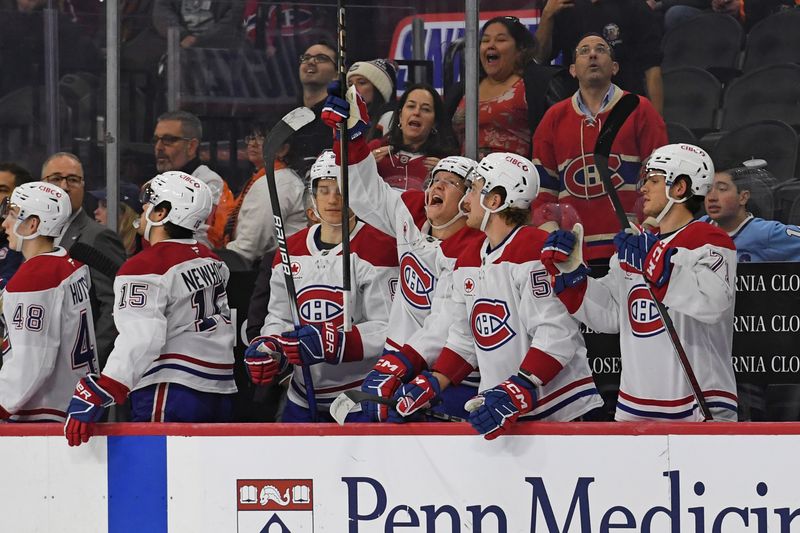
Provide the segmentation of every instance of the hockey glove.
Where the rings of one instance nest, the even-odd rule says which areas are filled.
[[[474,429],[488,440],[492,440],[506,431],[519,417],[533,410],[537,399],[537,393],[535,385],[528,379],[520,375],[515,375],[493,388],[480,393],[477,398],[483,397],[483,403],[474,399],[467,402],[467,406],[471,409],[469,420]]]
[[[678,250],[669,246],[663,241],[659,241],[651,250],[647,257],[645,265],[644,274],[645,279],[656,287],[661,288],[668,282],[671,272],[671,257]]]
[[[617,253],[620,264],[624,270],[631,270],[642,273],[644,261],[653,246],[658,242],[658,238],[653,234],[647,231],[640,231],[639,228],[631,228],[619,232],[614,238],[614,244],[617,249]]]
[[[93,432],[94,424],[100,420],[108,407],[116,403],[112,393],[101,385],[117,388],[117,394],[123,397],[127,395],[127,389],[122,385],[103,376],[89,374],[78,382],[67,410],[67,419],[65,427],[65,435],[70,446],[77,446],[88,441]]]
[[[304,325],[293,331],[282,334],[280,340],[285,354],[289,362],[296,365],[314,365],[319,363],[338,364],[342,361],[344,352],[345,338],[344,333],[337,328],[333,322],[325,322],[320,325]]]
[[[557,230],[551,233],[545,242],[541,255],[541,261],[552,278],[552,283],[555,293],[559,294],[568,288],[574,287],[586,281],[590,269],[583,263],[582,247],[583,239],[583,226],[578,222],[574,227],[573,231]]]
[[[252,382],[256,385],[266,385],[270,384],[276,375],[284,371],[289,364],[283,353],[283,349],[278,339],[271,337],[258,337],[253,340],[244,353],[246,368]]]
[[[413,375],[413,365],[400,351],[386,351],[367,375],[362,383],[361,390],[366,393],[375,394],[384,398],[391,398],[399,387]],[[388,420],[389,406],[370,402],[361,402],[362,410],[371,421],[382,422]]]
[[[347,119],[347,132],[350,140],[355,140],[369,131],[370,125],[366,104],[363,99],[356,91],[355,86],[351,86],[347,91],[345,100],[340,97],[340,85],[337,80],[328,85],[328,95],[321,113],[321,119],[328,126],[336,130],[336,138],[339,138],[338,125]]]
[[[389,411],[389,421],[397,423],[404,422],[415,413],[421,409],[428,407],[438,402],[441,391],[440,384],[438,380],[431,372],[423,371],[407,384],[400,387],[393,397],[397,400],[395,411]]]

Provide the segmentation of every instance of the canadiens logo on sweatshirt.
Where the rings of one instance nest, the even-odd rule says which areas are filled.
[[[485,299],[477,299],[473,305],[470,322],[473,336],[477,345],[483,350],[490,351],[502,346],[514,337],[515,333],[508,323],[510,313],[507,303],[501,300]]]
[[[644,285],[636,285],[629,291],[628,298],[628,310],[629,320],[633,335],[637,337],[648,337],[656,335],[660,333],[665,329],[657,308],[651,297],[649,292]]]

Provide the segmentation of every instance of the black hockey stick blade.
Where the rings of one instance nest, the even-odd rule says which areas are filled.
[[[330,410],[330,414],[339,425],[344,425],[346,417],[353,408],[358,404],[365,401],[369,401],[385,405],[394,407],[396,403],[393,399],[371,394],[360,390],[350,390],[341,394],[331,403]],[[427,416],[440,420],[450,422],[467,422],[463,418],[426,409],[421,412]]]
[[[113,280],[115,277],[121,265],[109,257],[99,250],[83,242],[77,241],[70,248],[68,252],[69,256],[74,259],[105,275]]]
[[[614,188],[608,164],[608,160],[614,140],[625,122],[639,104],[639,96],[629,93],[624,95],[614,106],[608,116],[602,128],[595,145],[594,154],[595,165],[604,187],[608,194],[617,217],[623,229],[629,228],[629,223],[625,211]]]
[[[315,113],[306,107],[298,107],[286,114],[271,130],[264,144],[262,151],[265,161],[274,160],[276,154],[293,133],[311,122],[315,119]]]

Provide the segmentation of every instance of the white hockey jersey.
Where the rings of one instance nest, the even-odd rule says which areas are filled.
[[[231,394],[237,391],[233,376],[235,328],[231,322],[226,291],[229,269],[206,247],[196,241],[175,239],[159,242],[129,259],[120,269],[114,283],[115,297],[114,311],[115,325],[120,333],[102,373],[134,390],[158,383],[177,383],[201,392]]]
[[[621,381],[616,413],[616,420],[690,421],[702,419],[699,409],[657,309],[650,296],[641,273],[626,265],[621,266],[616,256],[611,257],[609,274],[600,280],[589,279],[584,293],[578,288],[565,291],[561,296],[568,309],[591,329],[606,333],[620,333]],[[705,223],[696,221],[663,238],[669,247],[678,249],[671,258],[672,270],[668,283],[653,292],[667,308],[714,418],[718,420],[737,420],[736,384],[731,360],[735,292],[736,254],[733,242],[721,229]]]
[[[3,299],[3,316],[6,323],[10,352],[5,341],[3,348],[3,364],[0,370],[0,407],[10,413],[12,421],[53,421],[63,423],[66,419],[66,411],[77,382],[89,372],[97,372],[99,368],[95,349],[96,343],[89,293],[91,285],[88,267],[70,258],[62,247],[52,252],[36,256],[23,263],[7,285]]]
[[[404,347],[411,337],[419,333],[425,320],[430,315],[434,299],[448,297],[447,282],[443,287],[443,292],[439,294],[439,279],[443,276],[447,277],[453,269],[458,254],[473,241],[484,241],[483,233],[465,226],[455,234],[443,241],[431,236],[431,228],[425,213],[425,192],[412,190],[403,192],[391,188],[378,173],[374,158],[370,154],[366,159],[349,167],[350,206],[359,217],[382,232],[395,236],[400,272],[398,284],[399,295],[392,304],[385,348],[398,350]],[[409,344],[406,349],[411,348],[431,365],[438,355],[446,339],[446,327],[430,332],[425,343]],[[476,373],[469,380],[476,386],[479,378]]]
[[[346,335],[344,361],[337,365],[323,363],[310,366],[318,407],[325,407],[343,391],[359,389],[364,377],[381,354],[386,337],[389,310],[397,282],[397,262],[394,239],[359,221],[351,232],[351,311],[353,331]],[[294,235],[287,240],[301,324],[319,324],[332,321],[340,328],[343,324],[342,270],[341,243],[330,250],[319,249],[315,237],[321,228],[317,224]],[[263,337],[294,330],[280,257],[276,255],[270,282],[269,312],[260,333]],[[298,366],[294,371],[288,394],[292,402],[307,408],[302,371]]]
[[[571,421],[602,405],[589,368],[583,339],[577,321],[568,314],[551,290],[548,274],[538,258],[547,234],[538,228],[526,226],[517,228],[497,247],[489,252],[488,240],[470,245],[459,257],[452,275],[452,294],[449,304],[433,319],[450,325],[447,342],[433,368],[449,377],[460,377],[477,365],[481,372],[480,391],[492,388],[524,368],[540,383],[537,404],[525,418],[558,421]]]

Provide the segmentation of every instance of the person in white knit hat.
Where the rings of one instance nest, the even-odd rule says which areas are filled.
[[[367,104],[369,116],[374,117],[371,124],[371,129],[368,135],[368,139],[381,138],[388,130],[392,115],[396,107],[396,65],[393,61],[385,59],[376,59],[371,61],[363,61],[354,63],[350,68],[347,74],[347,80],[348,86],[355,85],[358,92]]]

